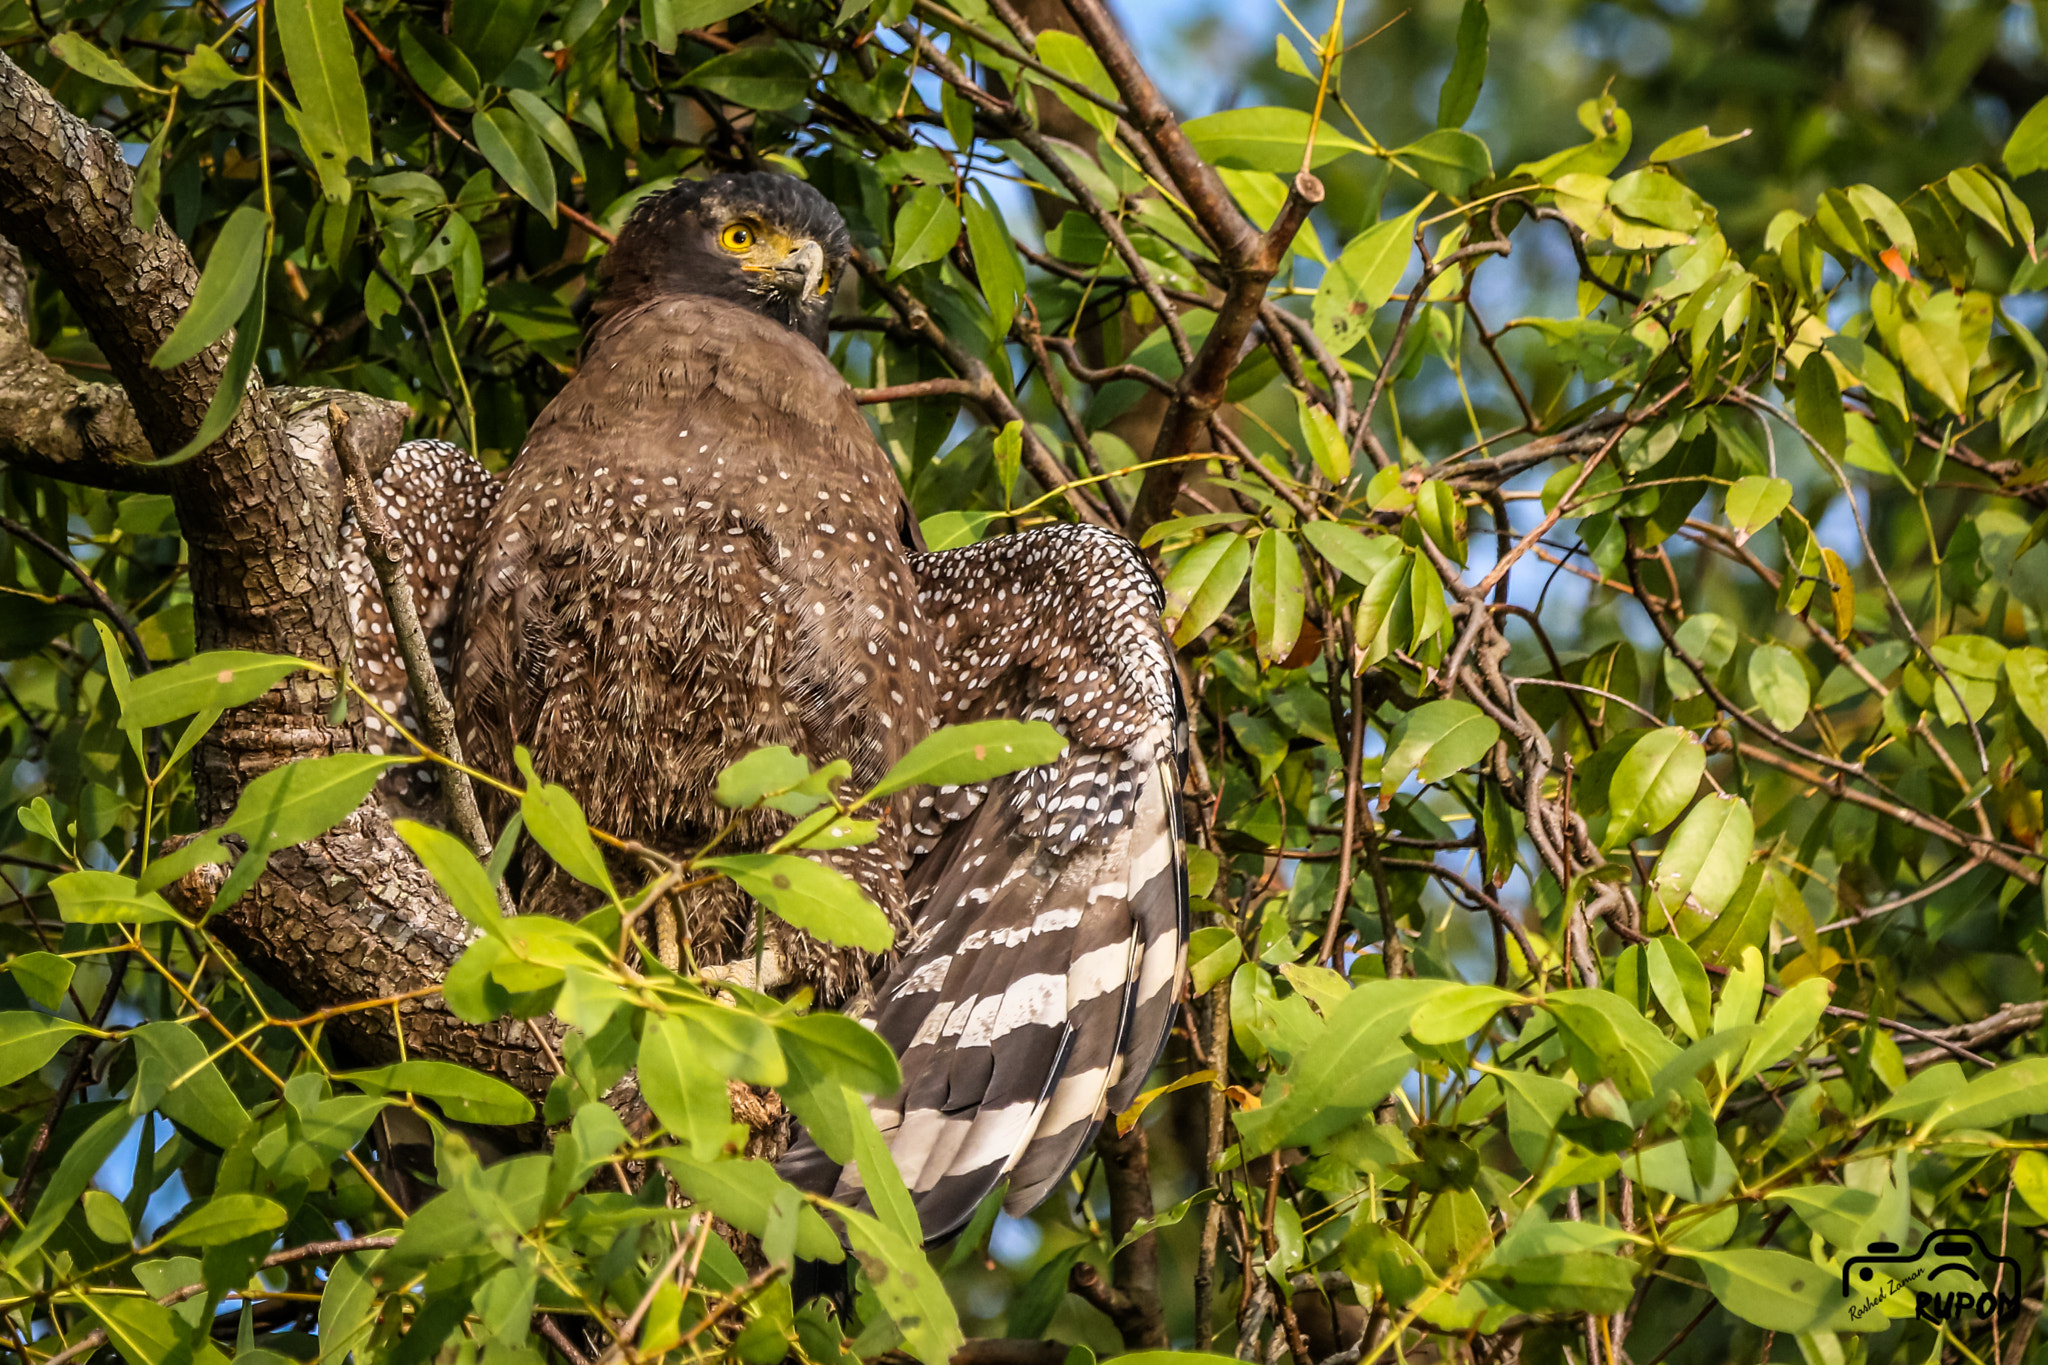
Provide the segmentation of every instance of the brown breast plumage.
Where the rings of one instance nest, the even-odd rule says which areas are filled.
[[[763,745],[784,744],[818,761],[846,757],[858,783],[869,783],[930,729],[932,706],[927,634],[899,533],[905,517],[899,484],[836,371],[814,348],[756,313],[707,298],[667,300],[606,320],[577,375],[542,415],[512,468],[465,582],[456,681],[456,712],[471,759],[509,776],[513,744],[527,744],[540,774],[569,786],[598,826],[676,853],[690,850],[723,823],[712,787],[723,766]],[[887,910],[901,912],[900,830],[840,861]],[[694,924],[700,955],[733,948],[716,924]],[[741,832],[743,845],[773,835],[780,817],[758,816]]]

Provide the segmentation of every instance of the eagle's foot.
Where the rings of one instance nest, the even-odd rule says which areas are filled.
[[[730,962],[702,969],[699,976],[708,982],[717,982],[765,993],[789,983],[792,978],[780,954],[771,949],[764,949],[757,959],[752,955]]]

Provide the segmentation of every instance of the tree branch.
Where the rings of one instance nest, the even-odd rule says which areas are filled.
[[[0,430],[25,433],[24,461],[88,482],[131,478],[119,461],[177,450],[199,426],[226,364],[228,337],[182,365],[160,371],[149,362],[190,303],[199,276],[189,251],[160,218],[146,233],[131,221],[133,176],[113,139],[70,114],[5,55],[0,55],[0,232],[51,273],[83,320],[124,388],[131,423],[106,401],[114,437],[95,445],[69,442],[78,386],[54,383],[16,350],[13,373],[35,377],[27,404],[0,411]],[[272,856],[268,873],[237,904],[211,921],[222,940],[273,987],[309,1009],[398,995],[409,1048],[481,1067],[538,1096],[555,1075],[535,1037],[517,1020],[477,1028],[458,1021],[432,991],[472,933],[402,843],[373,797],[325,835]],[[353,634],[338,575],[342,482],[325,400],[300,390],[266,390],[253,378],[242,408],[222,436],[186,463],[144,471],[149,485],[171,492],[189,549],[196,632],[201,649],[237,648],[296,655],[342,673],[353,657]],[[302,672],[219,720],[193,756],[201,819],[215,823],[231,810],[247,781],[287,761],[362,748],[360,720],[329,721],[339,689],[334,677]],[[401,435],[405,406],[351,394],[345,402],[370,471],[380,469]],[[371,1061],[399,1055],[398,1023],[382,1010],[341,1013],[327,1031],[342,1047]],[[205,866],[165,892],[190,911],[208,909],[224,872]]]

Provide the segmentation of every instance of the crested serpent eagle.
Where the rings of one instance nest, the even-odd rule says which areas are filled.
[[[761,987],[803,983],[876,1028],[903,1060],[904,1088],[872,1105],[932,1241],[954,1232],[1002,1179],[1012,1213],[1035,1207],[1069,1170],[1105,1116],[1129,1105],[1165,1043],[1184,978],[1188,907],[1177,798],[1186,727],[1154,574],[1133,545],[1108,531],[1062,523],[943,552],[925,552],[898,476],[825,352],[829,314],[853,250],[840,214],[803,180],[761,172],[688,182],[642,202],[606,259],[580,368],[538,419],[499,488],[463,451],[436,443],[403,447],[379,495],[430,564],[413,566],[428,629],[446,640],[460,735],[469,762],[509,776],[516,744],[580,799],[594,825],[675,854],[699,848],[729,817],[712,793],[719,770],[759,746],[785,745],[820,762],[844,757],[864,788],[936,726],[999,717],[1050,721],[1069,741],[1061,760],[974,786],[897,797],[873,845],[813,855],[853,878],[899,929],[897,951],[881,957],[819,943],[766,915]],[[681,925],[698,962],[752,966],[756,913],[729,882],[684,905]],[[800,1137],[780,1165],[806,1189],[858,1199],[858,1179]],[[404,701],[387,625],[357,594],[365,681]],[[574,914],[585,892],[536,858],[524,867],[522,910]],[[763,847],[789,828],[786,815],[748,814],[728,847]]]

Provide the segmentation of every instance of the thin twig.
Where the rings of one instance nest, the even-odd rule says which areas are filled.
[[[464,762],[452,707],[442,689],[416,608],[406,570],[406,549],[385,515],[359,441],[350,436],[348,418],[337,405],[330,408],[334,446],[343,467],[359,527],[388,608],[389,619],[429,744],[452,761],[442,772],[449,813],[457,830],[480,860],[489,863],[493,841],[481,815],[469,777],[458,765]]]

